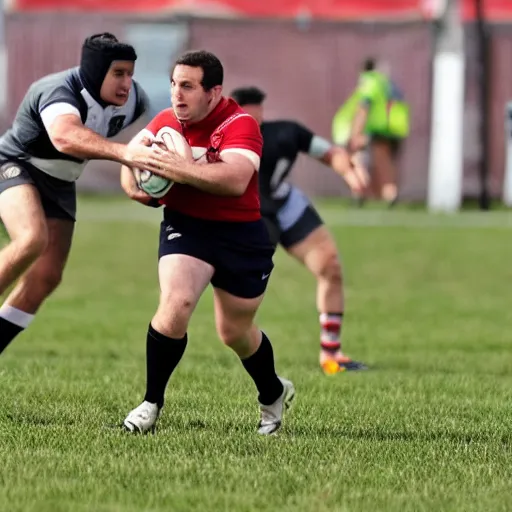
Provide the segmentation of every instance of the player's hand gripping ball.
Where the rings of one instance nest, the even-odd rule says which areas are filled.
[[[176,130],[170,127],[163,127],[157,133],[153,144],[165,150],[176,153],[186,158],[191,158],[192,152],[191,148],[182,134]],[[134,169],[134,174],[139,188],[152,197],[157,198],[161,198],[165,196],[173,185],[173,181],[155,174],[149,171],[145,170]]]

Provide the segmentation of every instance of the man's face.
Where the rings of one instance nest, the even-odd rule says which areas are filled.
[[[249,115],[250,115],[255,118],[259,125],[263,122],[263,118],[264,114],[263,104],[247,104],[242,107]]]
[[[222,92],[222,86],[216,86],[206,92],[201,84],[203,77],[203,71],[201,67],[193,67],[179,64],[175,66],[171,80],[171,100],[173,109],[178,120],[186,122],[197,122],[205,118],[215,107]]]
[[[134,67],[135,63],[132,61],[113,61],[103,81],[100,93],[101,99],[106,103],[118,106],[122,106],[127,102],[132,83],[132,79],[134,71]]]

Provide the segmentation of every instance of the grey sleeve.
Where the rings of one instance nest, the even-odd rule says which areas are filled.
[[[72,93],[74,92],[64,85],[61,85],[54,88],[50,88],[46,90],[40,95],[38,103],[38,112],[39,114],[46,108],[51,105],[58,103],[64,103],[69,104],[79,110],[80,110],[80,100]]]

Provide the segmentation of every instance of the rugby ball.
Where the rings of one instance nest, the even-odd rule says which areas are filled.
[[[180,132],[170,127],[162,127],[156,135],[153,146],[157,146],[167,150],[178,154],[187,159],[192,159],[192,151],[185,138]],[[157,175],[149,171],[135,169],[134,174],[139,188],[152,197],[157,198],[161,198],[165,196],[173,185],[172,181]]]

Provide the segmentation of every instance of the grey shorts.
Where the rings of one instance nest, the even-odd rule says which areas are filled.
[[[12,160],[8,161],[0,160],[0,194],[7,189],[24,184],[33,184],[39,193],[46,218],[55,218],[75,221],[76,213],[76,188],[74,182],[69,182],[57,179],[44,173],[26,161]]]
[[[286,249],[302,241],[317,228],[323,224],[322,219],[308,198],[301,190],[296,187],[292,186],[288,196],[280,207],[275,215],[265,215],[263,212],[263,219],[267,227],[272,242],[276,247],[279,243]]]

